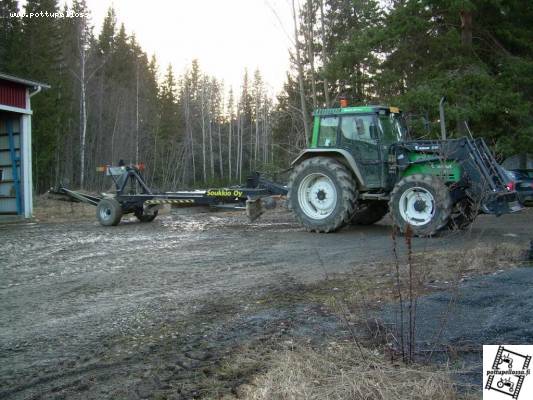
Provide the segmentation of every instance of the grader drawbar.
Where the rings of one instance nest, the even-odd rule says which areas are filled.
[[[256,172],[250,175],[245,186],[232,186],[228,188],[220,188],[200,190],[165,192],[160,193],[151,191],[142,174],[140,166],[135,165],[107,166],[102,168],[103,172],[113,180],[114,186],[113,193],[105,193],[95,196],[72,190],[60,185],[48,192],[65,200],[84,203],[97,207],[96,216],[102,226],[115,226],[119,224],[123,215],[133,213],[140,222],[151,222],[157,217],[159,209],[168,203],[174,207],[194,207],[205,206],[215,208],[245,210],[250,221],[254,221],[267,209],[275,207],[276,203],[275,196],[286,195],[288,191],[286,187],[266,179]]]

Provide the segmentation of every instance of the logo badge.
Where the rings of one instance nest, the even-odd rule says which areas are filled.
[[[531,372],[529,367],[533,353],[533,345],[510,345],[506,346],[490,345],[483,345],[483,368],[484,374],[483,378],[484,382],[483,400],[529,399],[533,398],[533,378],[529,376]]]

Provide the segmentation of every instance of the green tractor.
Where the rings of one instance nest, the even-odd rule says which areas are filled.
[[[408,229],[416,236],[430,236],[447,227],[463,229],[470,225],[480,212],[499,215],[520,210],[522,208],[503,171],[497,163],[483,140],[474,138],[446,139],[443,105],[441,100],[442,140],[410,140],[402,112],[397,107],[369,106],[320,109],[315,111],[311,146],[300,154],[292,163],[287,202],[299,222],[311,232],[334,232],[347,224],[366,225],[376,223],[390,211],[393,222],[404,234]]]

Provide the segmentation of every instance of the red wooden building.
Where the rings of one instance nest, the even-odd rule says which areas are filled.
[[[32,113],[31,106],[31,97],[49,86],[45,84],[5,74],[0,73],[0,217],[7,215],[12,215],[30,218],[33,210],[32,189],[32,172],[31,117]]]

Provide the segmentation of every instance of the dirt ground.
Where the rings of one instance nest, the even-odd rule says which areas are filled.
[[[265,369],[269,360],[279,349],[296,341],[313,345],[332,340],[342,341],[351,335],[346,325],[331,310],[324,299],[340,290],[348,277],[363,284],[368,278],[387,274],[376,267],[393,263],[391,232],[388,219],[369,227],[348,227],[335,234],[309,234],[297,225],[290,214],[282,209],[266,214],[258,221],[250,224],[243,213],[227,212],[192,214],[164,213],[152,223],[142,224],[127,218],[117,227],[103,228],[90,215],[95,211],[63,205],[72,211],[50,218],[38,209],[36,222],[0,225],[0,277],[0,399],[60,398],[77,399],[165,399],[216,398],[239,394],[239,388]],[[433,239],[413,239],[413,250],[421,254],[442,254],[450,249],[456,258],[477,246],[497,247],[505,243],[526,248],[532,238],[533,209],[518,214],[496,217],[480,216],[469,232],[447,233]]]

